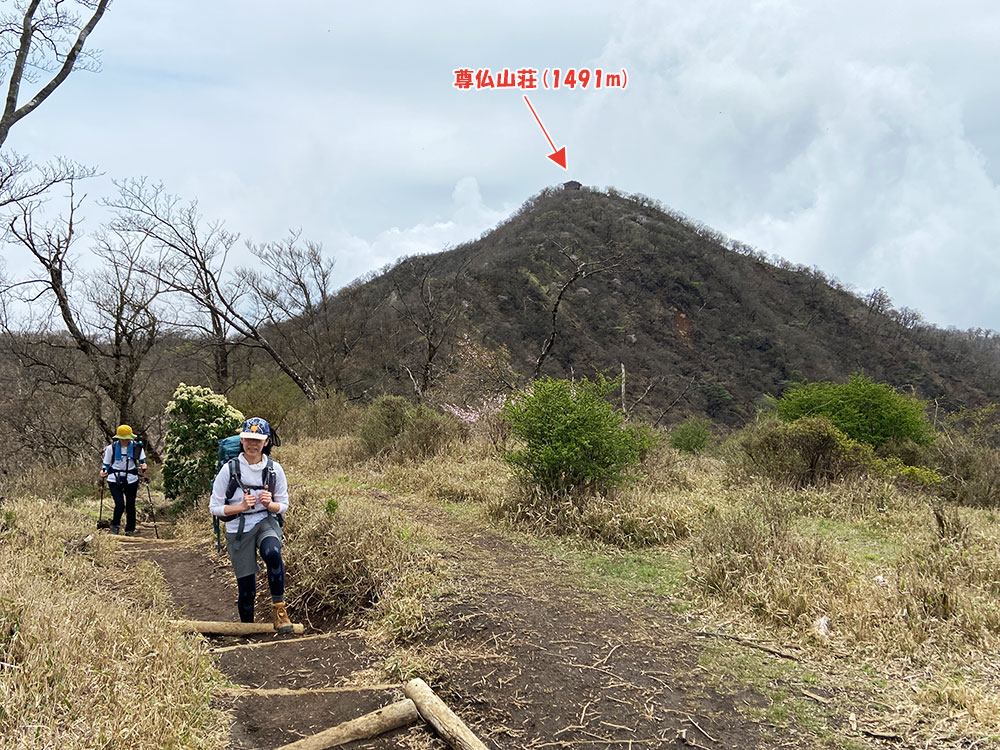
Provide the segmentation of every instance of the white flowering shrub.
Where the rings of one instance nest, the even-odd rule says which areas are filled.
[[[219,440],[238,433],[244,419],[243,414],[228,403],[226,397],[206,387],[188,385],[180,383],[166,409],[169,421],[166,433],[163,469],[164,492],[167,497],[194,500],[210,491],[211,483],[215,475]]]

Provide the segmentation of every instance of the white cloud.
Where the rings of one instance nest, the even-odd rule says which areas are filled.
[[[297,228],[338,256],[343,281],[406,253],[430,252],[474,238],[542,187],[568,179],[650,195],[728,234],[799,262],[815,264],[862,289],[883,285],[896,300],[943,324],[1000,326],[993,244],[1000,233],[997,51],[1000,47],[1000,5],[984,0],[957,0],[945,11],[937,0],[899,2],[742,0],[583,2],[568,6],[515,0],[499,8],[451,1],[420,5],[392,1],[348,8],[303,0],[282,7],[256,0],[202,4],[179,0],[171,5],[117,4],[91,38],[104,50],[104,72],[74,74],[55,95],[14,130],[9,144],[40,158],[59,153],[99,167],[112,177],[149,176],[249,238],[264,242]],[[454,67],[627,67],[630,81],[626,91],[540,91],[531,98],[555,143],[568,148],[569,170],[564,173],[545,158],[549,147],[517,92],[458,92],[450,86]]]
[[[450,215],[445,218],[404,228],[395,227],[382,231],[369,242],[355,236],[334,236],[329,244],[338,260],[338,273],[345,281],[381,267],[402,256],[432,253],[440,251],[475,238],[495,225],[511,213],[513,207],[507,206],[500,209],[492,209],[484,204],[476,178],[464,177],[454,186]]]
[[[750,4],[713,0],[702,3],[631,4],[632,22],[607,45],[602,64],[630,66],[629,105],[615,109],[591,102],[584,112],[591,133],[630,131],[633,137],[616,141],[612,156],[653,196],[737,238],[800,263],[815,264],[860,288],[886,287],[897,303],[920,309],[933,321],[963,326],[1000,325],[1000,303],[995,301],[999,267],[994,246],[1000,231],[1000,195],[981,149],[966,134],[963,119],[968,97],[983,91],[983,81],[956,86],[953,58],[962,54],[960,38],[949,46],[931,43],[952,31],[962,39],[969,33],[965,16],[957,26],[940,17],[939,7],[924,3],[907,4],[905,13],[869,12],[869,4],[849,0],[835,6],[773,2]],[[880,45],[887,38],[914,41],[912,49],[899,41]],[[870,20],[855,34],[858,18]]]

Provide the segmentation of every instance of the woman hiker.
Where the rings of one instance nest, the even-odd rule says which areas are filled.
[[[136,524],[136,510],[135,503],[140,476],[145,480],[147,467],[144,452],[137,440],[130,426],[122,424],[118,427],[113,441],[104,451],[101,477],[107,479],[109,489],[114,501],[114,511],[110,529],[113,534],[119,534],[122,512],[126,513],[125,536],[134,536]]]
[[[241,622],[253,622],[256,591],[257,551],[266,565],[275,627],[279,634],[293,631],[284,602],[284,567],[281,554],[282,531],[277,516],[288,509],[287,481],[282,467],[263,452],[270,439],[270,426],[264,419],[254,417],[246,420],[240,433],[242,452],[223,466],[215,478],[209,508],[211,513],[226,521],[226,545],[238,584],[238,610]]]

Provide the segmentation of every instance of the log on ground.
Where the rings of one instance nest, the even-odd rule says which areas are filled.
[[[421,715],[451,747],[457,750],[487,750],[486,746],[476,737],[464,722],[439,698],[423,680],[415,678],[404,685],[404,692],[407,697],[412,699]]]
[[[186,632],[198,632],[208,635],[237,635],[272,634],[276,632],[273,623],[250,623],[219,621],[171,620],[171,624]],[[295,623],[293,627],[293,633],[301,635],[304,631],[303,624]]]
[[[403,727],[418,720],[420,716],[413,701],[406,699],[382,708],[358,718],[345,722],[316,734],[282,746],[277,750],[322,750],[362,739],[368,739],[389,731]]]

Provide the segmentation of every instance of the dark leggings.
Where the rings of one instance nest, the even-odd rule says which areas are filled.
[[[121,518],[124,510],[126,516],[125,532],[134,532],[136,527],[136,496],[139,482],[129,483],[108,482],[108,487],[114,501],[114,509],[112,521],[112,526],[120,528]]]
[[[277,537],[267,537],[260,543],[259,553],[267,568],[267,575],[272,601],[277,602],[283,601],[284,587],[284,567],[281,555],[281,545]],[[254,616],[254,604],[256,593],[256,576],[252,574],[237,579],[238,591],[238,609],[241,622],[253,622]]]

